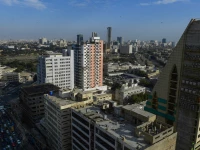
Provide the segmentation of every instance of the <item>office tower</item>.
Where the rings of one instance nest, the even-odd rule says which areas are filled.
[[[192,19],[180,39],[173,51],[165,67],[160,75],[159,79],[156,84],[151,95],[149,97],[147,104],[146,110],[153,113],[158,115],[160,120],[169,124],[174,125],[178,133],[177,142],[177,150],[182,150],[199,149],[200,135],[200,112],[199,114],[200,106],[200,98],[199,94],[200,76],[199,77],[200,69],[199,70],[200,59],[199,61],[200,53],[200,20]]]
[[[120,45],[123,45],[123,37],[117,37],[117,43],[118,41]]]
[[[72,138],[72,149],[74,150],[78,149],[83,150],[142,150],[175,150],[177,133],[173,133],[174,127],[158,121],[156,119],[156,115],[147,112],[143,110],[143,105],[139,104],[130,105],[122,106],[124,105],[117,106],[115,101],[103,101],[102,103],[98,103],[92,106],[86,105],[82,107],[72,109],[72,113],[71,117],[72,123],[71,122]]]
[[[112,33],[112,27],[108,27],[107,30],[107,48],[110,49],[111,47]]]
[[[162,41],[163,45],[165,43],[167,43],[166,38],[163,38]]]
[[[39,40],[39,44],[46,45],[44,44],[48,44],[47,38],[40,38]]]
[[[83,43],[83,35],[82,34],[78,34],[77,37],[77,44],[79,45]]]
[[[39,56],[38,61],[37,75],[38,81],[39,84],[44,83],[51,83],[61,88],[68,88],[73,89],[74,87],[74,51],[72,50],[65,50],[67,49],[63,50],[63,53],[55,53],[51,51],[49,51],[44,55]]]
[[[52,84],[43,84],[39,85],[36,85],[24,87],[21,87],[21,88],[19,92],[19,96],[22,108],[22,117],[25,122],[32,127],[34,127],[36,123],[38,123],[44,116],[44,100],[43,96],[44,94],[48,94],[51,92],[57,93],[59,89],[58,87]]]
[[[84,44],[80,45],[73,45],[74,52],[75,56],[75,85],[80,88],[85,90],[86,89],[94,88],[100,86],[102,86],[103,78],[103,41],[99,39],[101,38],[99,37],[94,36],[98,34],[94,33],[93,33],[91,39],[90,37],[90,41]]]

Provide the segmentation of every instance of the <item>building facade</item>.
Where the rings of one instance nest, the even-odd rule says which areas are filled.
[[[133,52],[133,46],[131,45],[126,45],[122,46],[122,44],[119,49],[121,54],[132,54]]]
[[[103,82],[103,42],[99,37],[93,36],[98,34],[93,34],[93,35],[90,40],[90,41],[81,45],[77,44],[73,46],[75,56],[74,60],[75,70],[75,83],[76,87],[78,87],[82,89],[87,89],[94,88],[100,86],[102,86]]]
[[[131,95],[135,95],[141,93],[145,93],[146,89],[145,87],[138,86],[138,83],[134,83],[134,80],[131,80],[129,83],[123,84],[121,88],[115,90],[115,99],[119,104],[123,105],[126,99],[128,99]]]
[[[149,97],[147,104],[146,110],[153,113],[158,115],[160,120],[174,126],[178,133],[177,142],[177,150],[200,149],[200,130],[199,132],[200,124],[200,112],[199,114],[200,106],[199,87],[200,83],[199,72],[200,72],[199,68],[200,62],[199,58],[200,42],[200,20],[192,19],[180,39],[170,57],[165,67],[160,75],[159,79],[154,88],[152,93]]]
[[[1,76],[3,76],[2,80],[9,82],[20,82],[20,73],[14,72],[8,72],[10,73],[5,73]]]
[[[40,84],[42,85],[38,85],[23,87],[20,89],[20,93],[19,96],[22,106],[22,116],[24,121],[31,126],[33,126],[41,120],[44,116],[45,111],[44,108],[44,100],[43,96],[44,94],[48,94],[50,91],[55,93],[58,92],[59,88],[57,86],[50,84]]]
[[[39,84],[44,83],[51,83],[61,88],[68,88],[73,89],[74,87],[74,51],[72,50],[63,50],[63,53],[59,53],[49,52],[45,55],[39,56],[38,60],[37,77],[38,78],[37,81]]]
[[[48,42],[47,38],[40,38],[39,40],[39,44],[45,45],[49,43]]]
[[[59,95],[60,96],[44,94],[45,102],[45,127],[47,131],[47,139],[49,146],[51,149],[52,150],[71,150],[71,108],[75,108],[84,107],[86,104],[91,103],[92,103],[92,99],[80,102],[73,101],[66,98],[59,94]]]
[[[133,108],[130,110],[134,113],[129,113],[132,118],[138,119],[145,118],[142,120],[147,120],[150,122],[143,122],[139,123],[139,121],[134,124],[128,121],[123,121],[124,117],[124,113],[109,114],[108,112],[116,108],[116,105],[111,105],[108,101],[107,106],[102,108],[104,109],[99,109],[103,106],[97,107],[99,106],[88,106],[72,109],[72,124],[71,122],[72,128],[72,150],[95,150],[93,149],[102,150],[138,150],[136,149],[145,150],[161,150],[159,149],[168,150],[175,150],[176,142],[176,138],[177,134],[173,131],[175,127],[156,121],[156,116],[142,110],[138,111],[138,108]],[[107,113],[104,112],[108,109]]]
[[[77,44],[80,45],[84,42],[83,39],[83,35],[82,34],[78,34],[77,37]]]

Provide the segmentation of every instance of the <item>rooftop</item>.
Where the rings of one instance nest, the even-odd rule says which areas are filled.
[[[95,122],[96,122],[97,125],[108,133],[117,138],[122,139],[123,136],[126,140],[124,140],[125,143],[135,148],[139,146],[143,148],[145,148],[149,146],[149,143],[145,142],[144,138],[142,137],[137,138],[139,137],[134,136],[134,132],[136,128],[137,127],[133,125],[129,122],[125,120],[121,117],[115,117],[111,114],[105,113],[98,107],[94,106],[85,106],[87,107],[77,109],[73,109],[76,111],[82,114],[89,119],[90,119]],[[105,114],[107,116],[104,118]]]
[[[57,95],[54,95],[52,96],[48,94],[46,94],[45,97],[46,98],[50,100],[52,100],[50,101],[56,105],[56,106],[62,108],[60,107],[64,106],[76,103],[75,101],[70,100],[66,98],[62,98]]]
[[[52,84],[48,83],[45,84],[35,85],[23,87],[21,89],[29,95],[42,94],[46,94],[50,92],[51,91],[58,91],[59,89],[60,88]]]

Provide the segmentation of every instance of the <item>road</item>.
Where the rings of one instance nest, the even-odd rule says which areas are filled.
[[[8,113],[8,112],[9,111],[1,109],[3,110],[0,111],[0,119],[1,135],[0,133],[1,138],[1,142],[0,146],[2,150],[19,150],[21,149],[22,139],[21,134],[18,129],[15,123],[12,119]]]
[[[22,84],[13,88],[9,91],[7,91],[5,95],[0,95],[0,106],[4,106],[4,110],[0,110],[0,130],[2,131],[0,135],[1,139],[0,146],[0,150],[14,150],[12,149],[21,150],[34,150],[33,146],[31,145],[30,144],[28,139],[29,137],[28,131],[26,130],[22,124],[20,119],[16,117],[10,108],[6,108],[6,105],[8,105],[10,101],[17,100],[19,99],[19,91],[22,86],[26,86],[31,84],[29,83],[27,84]],[[13,125],[13,128],[15,129],[12,129],[11,125]]]

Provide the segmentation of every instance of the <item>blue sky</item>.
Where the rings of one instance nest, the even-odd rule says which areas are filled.
[[[102,39],[106,40],[106,29],[109,25],[113,28],[112,35],[112,39],[115,40],[117,36],[121,36],[128,40],[140,39],[141,40],[152,40],[150,39],[160,40],[164,37],[171,41],[177,41],[180,37],[191,18],[200,18],[200,13],[199,9],[200,5],[200,0],[0,0],[0,39],[37,39],[40,37],[46,37],[50,39],[60,38],[64,38],[68,40],[75,40],[77,34],[84,34],[84,40],[87,40],[90,36],[92,31],[97,32]]]

